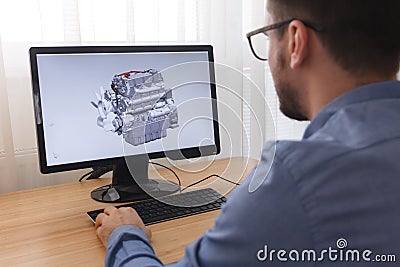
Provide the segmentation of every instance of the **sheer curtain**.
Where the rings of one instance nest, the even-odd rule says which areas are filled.
[[[244,1],[240,0],[91,0],[12,0],[0,2],[0,172],[0,193],[78,180],[85,170],[49,175],[41,175],[38,167],[37,150],[30,78],[28,51],[30,46],[71,45],[112,45],[205,43],[214,45],[215,58],[218,65],[217,69],[218,97],[222,103],[219,114],[221,126],[222,153],[219,157],[236,156],[258,157],[263,143],[266,139],[279,138],[300,138],[305,126],[286,119],[280,114],[274,89],[268,68],[264,63],[255,61],[250,53],[245,36],[246,32],[263,24],[264,0]],[[273,119],[269,119],[268,113],[272,113]]]

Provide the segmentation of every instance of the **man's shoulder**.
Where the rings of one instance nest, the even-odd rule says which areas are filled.
[[[330,162],[333,159],[351,152],[351,148],[334,140],[301,140],[297,141],[276,141],[275,144],[274,160],[298,175],[299,174],[306,172],[316,166]]]
[[[250,175],[251,179],[248,179],[248,186],[250,191],[255,191],[262,187],[268,187],[272,184],[281,183],[291,184],[296,187],[300,185],[299,181],[309,179],[313,176],[316,180],[316,169],[319,169],[325,165],[325,168],[330,168],[333,159],[348,152],[348,149],[333,142],[319,141],[300,140],[298,141],[270,141],[265,144],[261,155],[259,163],[252,174]]]

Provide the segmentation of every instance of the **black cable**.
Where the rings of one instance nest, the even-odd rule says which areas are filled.
[[[79,182],[82,182],[82,180],[94,173],[94,169],[91,171],[90,171],[82,176],[80,177]]]
[[[193,186],[209,179],[209,178],[216,177],[217,177],[227,182],[231,183],[235,185],[240,185],[240,183],[237,183],[229,180],[221,176],[216,174],[211,174],[213,175],[210,175],[198,181],[191,184],[190,184],[181,190],[181,192]]]
[[[184,188],[182,188],[181,181],[179,177],[176,172],[172,169],[162,164],[157,163],[149,161],[149,163],[165,168],[172,172],[177,179],[178,181],[180,192],[181,192],[193,186],[209,179],[213,177],[217,177],[227,182],[231,183],[235,185],[240,185],[240,183],[238,183],[231,181],[227,179],[222,176],[215,174],[210,175],[198,181],[191,184],[190,184]]]
[[[181,188],[182,187],[180,178],[179,177],[174,170],[162,164],[161,164],[154,162],[150,161],[148,162],[154,165],[162,167],[172,172],[178,181],[179,189],[181,191],[182,191]]]
[[[112,166],[102,166],[100,167],[92,167],[92,170],[80,177],[79,182],[80,182],[86,178],[86,180],[94,179],[98,178],[102,175],[112,170]],[[181,183],[180,179],[176,173],[170,168],[164,165],[150,161],[149,163],[165,168],[172,172],[177,179],[178,181],[179,186],[181,189]]]
[[[240,185],[240,183],[238,183],[231,181],[227,179],[222,176],[215,174],[210,175],[198,181],[191,184],[190,184],[184,188],[182,188],[181,183],[181,181],[179,177],[174,170],[164,165],[150,161],[149,163],[165,168],[172,172],[176,178],[177,178],[180,190],[180,192],[181,192],[193,186],[209,179],[213,177],[217,177],[227,182],[231,183],[235,185]]]
[[[86,178],[86,180],[96,179],[100,177],[106,173],[110,171],[112,171],[113,167],[112,165],[108,166],[104,166],[96,167],[92,167],[92,170],[82,176],[79,180],[79,182]]]
[[[210,175],[206,177],[183,188],[182,187],[181,181],[179,177],[176,172],[172,169],[162,164],[150,161],[148,162],[151,163],[151,164],[162,167],[168,170],[173,173],[173,174],[176,178],[178,182],[180,192],[181,192],[187,189],[207,180],[213,177],[217,177],[225,181],[235,185],[240,185],[240,183],[237,183],[225,178],[222,176],[215,174]],[[86,179],[93,179],[98,178],[105,173],[112,170],[112,166],[107,166],[103,167],[93,168],[93,170],[83,175],[79,180],[79,182],[80,182],[87,177],[89,177]]]
[[[219,175],[214,175],[225,181],[238,186],[242,184],[238,183],[237,183],[227,179]]]

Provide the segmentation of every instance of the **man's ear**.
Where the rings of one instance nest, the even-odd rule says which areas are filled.
[[[288,29],[289,50],[290,56],[290,67],[293,69],[297,68],[303,63],[309,52],[309,38],[308,31],[305,25],[301,21],[295,20],[289,24]]]

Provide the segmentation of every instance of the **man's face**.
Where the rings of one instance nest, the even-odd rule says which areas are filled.
[[[292,70],[289,66],[289,62],[290,58],[288,52],[288,46],[287,29],[285,29],[285,34],[281,37],[276,29],[269,32],[270,42],[268,56],[268,61],[274,82],[280,105],[280,109],[283,114],[289,118],[301,121],[308,120],[303,110],[302,99],[301,95],[302,91],[293,79],[293,74]],[[277,22],[272,14],[272,8],[267,0],[266,21],[266,26]]]

